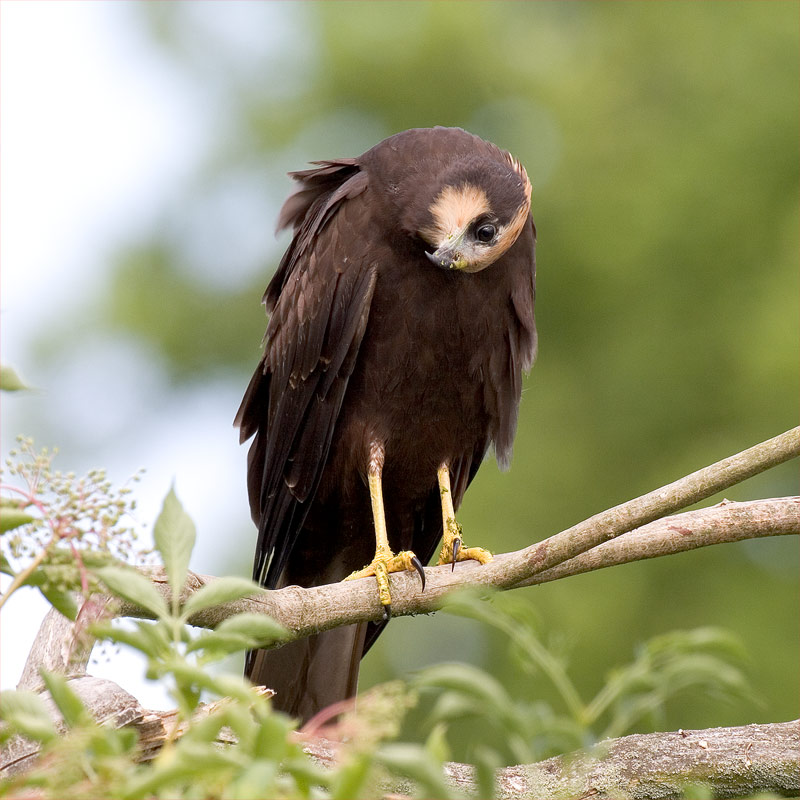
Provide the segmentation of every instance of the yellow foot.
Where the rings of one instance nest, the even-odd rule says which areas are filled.
[[[451,563],[453,570],[457,561],[474,560],[484,565],[493,560],[493,555],[486,549],[479,547],[464,547],[461,535],[461,526],[452,518],[449,522],[450,535],[445,534],[441,552],[437,564],[441,565]]]
[[[353,580],[373,576],[377,579],[380,601],[384,608],[384,613],[387,620],[391,615],[391,598],[388,575],[391,573],[405,571],[413,569],[417,571],[421,579],[423,592],[425,587],[425,575],[423,567],[417,556],[412,551],[401,551],[395,555],[389,549],[378,551],[372,562],[362,569],[354,572],[345,578],[345,580]]]
[[[442,549],[437,564],[441,565],[451,563],[454,570],[456,561],[475,560],[482,564],[490,562],[493,558],[492,554],[483,548],[477,547],[466,548],[463,546],[462,529],[456,520],[451,493],[449,470],[446,465],[442,465],[437,472],[442,509],[443,529],[443,540]]]

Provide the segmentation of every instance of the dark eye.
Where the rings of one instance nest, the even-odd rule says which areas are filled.
[[[488,243],[494,239],[496,232],[495,226],[491,224],[482,224],[476,229],[475,234],[477,240],[484,243]]]

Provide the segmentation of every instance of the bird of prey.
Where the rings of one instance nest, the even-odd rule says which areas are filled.
[[[391,601],[388,573],[406,569],[422,570],[444,535],[440,564],[471,558],[486,563],[492,556],[480,547],[465,548],[454,514],[491,445],[502,469],[509,465],[523,378],[536,356],[534,226],[531,214],[531,186],[523,166],[507,152],[459,128],[411,129],[385,139],[359,157],[314,162],[314,168],[289,174],[300,185],[283,206],[277,228],[293,227],[293,238],[263,298],[269,316],[264,352],[236,416],[242,442],[254,436],[248,455],[248,491],[252,516],[258,528],[253,578],[266,587],[312,586],[373,575],[388,620]],[[325,706],[355,694],[359,661],[385,623],[362,623],[318,634],[274,650],[249,652],[245,670],[252,682],[275,688],[274,706],[305,721]]]

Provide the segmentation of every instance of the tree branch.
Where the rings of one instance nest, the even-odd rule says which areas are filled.
[[[450,566],[426,567],[426,589],[421,594],[417,574],[399,573],[391,575],[393,617],[433,612],[439,608],[444,595],[456,588],[475,584],[506,588],[542,583],[610,566],[691,550],[701,547],[752,538],[800,533],[800,496],[738,503],[726,501],[713,507],[666,518],[621,535],[545,571],[536,572],[525,555],[531,548],[511,553],[497,555],[490,564],[481,566],[474,562],[460,562],[452,572]],[[343,625],[382,618],[382,610],[372,578],[308,588],[293,586],[265,592],[258,596],[218,606],[199,613],[190,620],[193,625],[212,628],[228,617],[244,611],[267,614],[285,626],[292,634],[289,640]],[[215,578],[192,573],[187,581],[182,600]],[[159,569],[149,573],[165,598],[170,596],[166,578]],[[123,603],[118,612],[120,616],[148,617],[144,609]],[[523,576],[517,584],[509,585],[505,577],[507,569]],[[520,573],[514,569],[523,562],[530,568]]]
[[[513,586],[535,574],[568,560],[601,543],[700,501],[770,468],[800,455],[800,426],[646,494],[600,513],[539,543],[517,552],[515,562],[504,570],[504,575],[495,582],[495,575],[491,574],[487,578],[500,588]],[[491,572],[493,564],[488,564],[482,572]]]
[[[506,768],[497,772],[498,797],[516,800],[543,800],[547,798],[607,798],[639,800],[680,798],[689,784],[704,784],[710,787],[715,798],[735,798],[748,796],[758,792],[772,792],[792,798],[800,793],[800,741],[798,722],[791,722],[666,733],[637,734],[602,742],[590,751],[561,756],[540,763]],[[448,771],[454,783],[468,790],[474,785],[472,768],[453,764]]]
[[[743,502],[724,501],[715,506],[661,519],[601,544],[577,556],[518,583],[514,588],[546,582],[611,566],[673,554],[711,545],[769,536],[800,534],[800,496]]]
[[[473,562],[462,562],[454,572],[448,567],[428,568],[426,592],[419,594],[416,574],[397,573],[392,576],[392,614],[398,616],[435,611],[443,595],[457,586],[468,583],[504,589],[541,582],[536,576],[637,528],[695,503],[757,474],[800,455],[800,426],[779,435],[644,495],[600,513],[525,549],[496,557],[491,563],[479,567]],[[209,610],[190,620],[196,625],[214,627],[227,617],[244,610],[266,613],[280,622],[298,638],[342,625],[363,621],[379,621],[384,614],[371,578],[362,580],[311,588],[290,587],[262,594],[258,597]],[[595,558],[618,563],[701,547],[708,541],[701,527],[697,536],[675,537],[676,531],[643,530],[622,545],[622,549],[608,548]],[[794,505],[773,510],[784,518],[787,513],[794,515],[794,522],[785,519],[780,533],[799,533],[796,509]],[[750,531],[766,527],[767,533],[754,535],[775,535],[763,517],[761,523],[749,521]],[[751,537],[729,537],[718,525],[715,543]],[[140,609],[125,605],[119,613],[130,616],[144,616]],[[199,588],[207,579],[191,575],[187,590]],[[684,525],[681,518],[673,521],[675,528],[694,530],[695,521]],[[547,580],[578,573],[562,567],[562,573],[551,573]],[[596,566],[578,563],[579,573],[607,565],[598,562]]]

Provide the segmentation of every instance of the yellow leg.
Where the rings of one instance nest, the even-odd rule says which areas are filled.
[[[384,455],[383,447],[375,443],[372,448],[368,473],[368,480],[376,542],[376,550],[374,560],[362,569],[352,573],[344,580],[352,580],[372,576],[377,579],[380,600],[384,608],[387,619],[391,613],[391,596],[388,577],[390,573],[414,569],[420,574],[424,591],[425,577],[422,564],[412,551],[404,551],[394,554],[389,546],[383,499],[381,478]]]
[[[437,473],[441,501],[443,524],[443,541],[442,548],[437,564],[443,564],[452,563],[454,569],[456,561],[469,560],[475,560],[483,564],[488,563],[493,557],[489,551],[479,547],[465,548],[463,544],[461,527],[456,520],[451,491],[449,470],[448,466],[443,464],[439,469]]]

